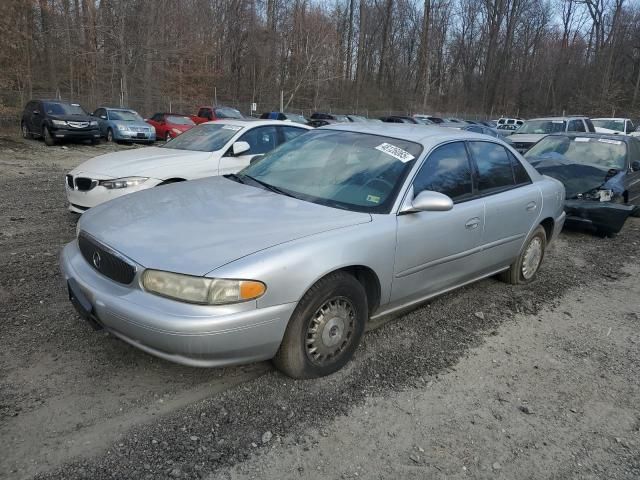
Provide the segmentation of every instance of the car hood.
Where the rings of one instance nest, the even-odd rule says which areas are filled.
[[[624,190],[623,182],[624,170],[608,169],[589,164],[585,164],[572,162],[562,155],[555,152],[533,157],[526,157],[526,160],[540,173],[555,178],[564,184],[566,191],[566,198],[571,199],[588,193],[600,188],[612,190],[615,194],[621,194]]]
[[[514,143],[535,143],[546,136],[548,134],[520,134],[516,133],[508,136],[508,141]]]
[[[48,115],[48,118],[52,120],[58,120],[76,122],[90,122],[96,120],[88,115]]]
[[[81,216],[79,228],[105,244],[145,267],[193,275],[202,275],[237,259],[276,245],[339,228],[371,222],[370,214],[349,211],[318,205],[231,181],[223,177],[213,177],[159,187],[127,195],[105,203],[86,212]]]
[[[83,163],[71,171],[72,176],[80,173],[111,178],[120,178],[130,176],[142,175],[154,178],[154,174],[159,168],[178,163],[186,163],[186,161],[212,158],[215,153],[183,150],[157,147],[148,147],[110,153],[95,157]]]

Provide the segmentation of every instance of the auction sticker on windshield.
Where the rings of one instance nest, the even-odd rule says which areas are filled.
[[[388,143],[383,143],[375,147],[375,149],[387,154],[405,163],[410,161],[416,158],[408,152],[400,148],[395,146]]]

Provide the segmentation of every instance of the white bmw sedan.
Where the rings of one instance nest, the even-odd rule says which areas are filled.
[[[255,156],[269,152],[278,146],[310,130],[307,126],[272,120],[225,120],[205,123],[193,128],[161,146],[110,153],[93,158],[83,163],[68,173],[65,180],[66,194],[71,212],[81,213],[104,202],[123,195],[161,185],[200,178],[235,173],[247,166]]]

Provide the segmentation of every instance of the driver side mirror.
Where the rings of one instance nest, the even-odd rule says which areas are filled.
[[[450,211],[453,207],[453,200],[445,194],[426,190],[419,193],[410,203],[410,205],[404,207],[400,213],[410,213],[424,211]]]
[[[233,144],[232,149],[234,156],[237,156],[243,153],[248,151],[251,148],[248,142],[244,141],[238,141]]]
[[[631,164],[632,171],[637,172],[635,171],[640,171],[640,161],[633,161]]]

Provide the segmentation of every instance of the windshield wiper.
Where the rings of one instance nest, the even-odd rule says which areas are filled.
[[[233,173],[231,174],[227,174],[223,175],[224,177],[238,182],[238,183],[245,184],[245,181],[238,175]]]
[[[279,194],[294,198],[299,198],[294,195],[277,187],[257,179],[249,175],[243,174],[242,177],[247,178],[263,187],[268,190]]]

